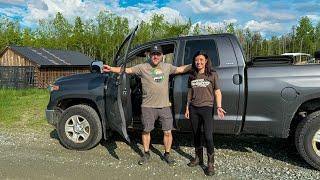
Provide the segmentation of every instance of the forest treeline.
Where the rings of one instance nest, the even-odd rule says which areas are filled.
[[[113,59],[118,47],[130,30],[128,19],[106,12],[100,12],[98,16],[94,19],[83,21],[80,17],[76,17],[73,22],[69,22],[61,13],[57,13],[54,19],[40,20],[38,26],[31,28],[21,27],[19,21],[15,21],[4,18],[0,18],[0,48],[1,50],[10,45],[50,48],[77,51],[81,52],[93,58],[109,62]],[[139,28],[134,41],[134,46],[148,41],[179,36],[206,34],[226,33],[232,33],[237,36],[244,50],[247,60],[255,56],[275,55],[279,55],[286,52],[302,52],[312,54],[320,48],[320,21],[314,26],[308,17],[302,17],[296,26],[288,27],[291,32],[278,36],[274,36],[268,39],[262,36],[260,32],[251,31],[250,29],[245,29],[237,28],[236,24],[230,23],[218,28],[213,28],[209,26],[192,25],[191,20],[184,22],[168,23],[161,14],[154,14],[151,20],[148,22],[143,21],[139,22]]]

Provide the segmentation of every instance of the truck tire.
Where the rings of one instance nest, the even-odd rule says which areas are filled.
[[[92,148],[97,145],[100,141],[102,137],[102,133],[101,122],[99,117],[97,113],[92,107],[85,105],[76,105],[68,108],[64,111],[62,115],[60,120],[57,125],[57,130],[60,141],[63,146],[69,149],[82,150],[87,150]]]
[[[297,149],[299,153],[305,161],[315,168],[319,170],[320,170],[320,111],[316,111],[305,118],[298,124],[295,134],[295,144]]]

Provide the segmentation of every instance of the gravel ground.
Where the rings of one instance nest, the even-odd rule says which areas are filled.
[[[160,156],[163,151],[162,140],[162,134],[157,132],[152,134],[151,163],[141,166],[137,164],[142,147],[139,132],[131,132],[130,136],[133,141],[130,145],[122,141],[120,137],[115,135],[114,140],[103,141],[96,147],[87,151],[79,151],[69,150],[62,147],[57,139],[56,132],[52,129],[47,129],[39,131],[28,129],[0,129],[0,179],[113,179],[218,179],[320,179],[320,172],[314,169],[301,159],[294,146],[290,145],[287,140],[273,138],[250,136],[229,136],[215,135],[216,155],[216,175],[212,177],[208,177],[204,175],[204,167],[200,167],[191,168],[186,165],[193,154],[191,134],[174,133],[175,142],[173,146],[172,154],[177,162],[174,167],[170,167],[162,160]]]

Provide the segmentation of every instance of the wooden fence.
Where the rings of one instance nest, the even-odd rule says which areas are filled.
[[[34,71],[34,67],[32,66],[0,66],[0,87],[20,88],[33,87],[35,86]]]

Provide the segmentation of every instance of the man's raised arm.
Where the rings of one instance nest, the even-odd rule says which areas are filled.
[[[121,69],[121,67],[112,67],[108,65],[103,65],[103,71],[106,72],[120,73]],[[125,70],[127,74],[132,74],[133,73],[131,68],[126,68]]]
[[[191,70],[192,66],[191,64],[188,65],[180,66],[176,68],[175,73],[175,74],[179,74],[189,72]]]

